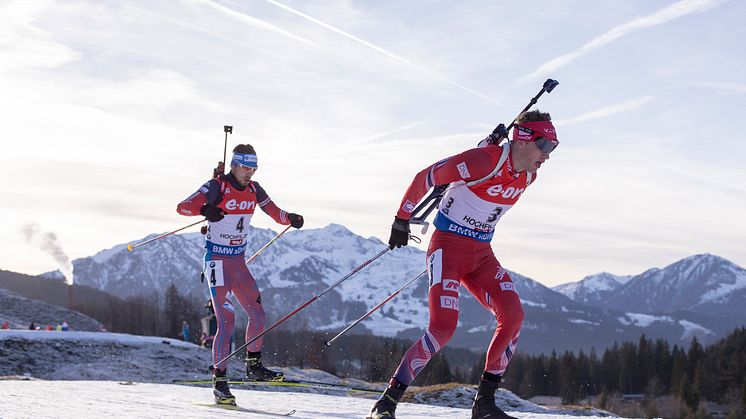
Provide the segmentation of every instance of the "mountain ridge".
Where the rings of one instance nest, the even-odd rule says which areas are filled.
[[[521,337],[521,348],[530,352],[545,352],[549,341],[556,350],[611,346],[615,341],[637,340],[642,333],[684,344],[695,335],[706,343],[728,332],[737,322],[713,316],[694,315],[683,309],[665,316],[597,302],[595,306],[586,302],[576,301],[525,276],[509,271],[523,304],[526,317]],[[323,228],[289,231],[249,265],[259,285],[270,322],[324,289],[385,248],[385,244],[376,237],[364,238],[336,223]],[[101,289],[121,297],[162,291],[173,281],[182,293],[208,298],[208,287],[199,280],[203,254],[203,236],[198,232],[167,237],[131,252],[126,252],[126,242],[88,257],[74,260],[75,282]],[[407,280],[424,269],[425,252],[409,246],[389,252],[324,296],[324,302],[310,306],[290,322],[289,326],[331,331],[338,330],[356,319],[395,290]],[[355,329],[353,333],[371,333],[415,339],[420,337],[428,322],[427,279],[421,278]],[[487,347],[497,322],[468,292],[461,292],[459,328],[452,341],[457,346],[481,350]],[[251,255],[278,233],[271,230],[250,227],[246,254]],[[646,271],[650,276],[660,272],[658,268]]]

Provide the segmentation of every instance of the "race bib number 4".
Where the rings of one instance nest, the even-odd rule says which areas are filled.
[[[224,280],[223,261],[219,260],[213,260],[209,261],[206,261],[203,273],[208,282],[210,287],[217,287],[224,286]]]

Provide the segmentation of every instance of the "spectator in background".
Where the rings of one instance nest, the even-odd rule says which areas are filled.
[[[10,322],[7,321],[3,322],[3,323],[1,327],[2,330],[8,330],[9,328],[9,323]]]
[[[51,325],[47,324],[46,328],[45,326],[45,331],[52,331],[53,329]]]
[[[67,322],[63,320],[62,324],[61,325],[61,330],[64,331],[69,331],[69,326]]]
[[[29,330],[35,330],[37,329],[35,323],[32,321],[29,327]]]
[[[62,331],[62,325],[58,323],[55,329],[57,331]]]
[[[182,323],[182,332],[181,332],[184,342],[188,342],[189,341],[190,331],[189,325],[187,321],[185,319]]]

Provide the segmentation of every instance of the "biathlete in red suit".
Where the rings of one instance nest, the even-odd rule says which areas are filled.
[[[427,252],[427,266],[429,277],[429,325],[422,338],[413,345],[404,356],[382,397],[374,405],[369,419],[394,418],[396,405],[404,391],[431,359],[452,337],[457,327],[459,311],[459,288],[462,284],[497,320],[497,327],[487,352],[486,363],[472,411],[472,418],[511,418],[494,405],[494,392],[514,353],[524,315],[518,295],[510,276],[497,260],[490,245],[496,224],[536,179],[536,171],[549,157],[549,153],[559,144],[549,114],[532,111],[520,115],[513,131],[513,140],[501,146],[486,141],[486,146],[469,150],[436,163],[418,173],[406,192],[393,224],[389,244],[391,248],[405,246],[409,238],[409,220],[415,207],[432,186],[449,185],[441,201],[433,224],[435,228]],[[491,175],[496,170],[493,175],[481,183],[469,184]]]
[[[212,347],[213,365],[231,353],[230,342],[235,320],[234,308],[230,299],[231,292],[248,315],[249,321],[245,335],[247,341],[262,332],[265,326],[265,313],[262,307],[260,293],[255,280],[245,263],[246,238],[250,221],[258,206],[280,224],[300,228],[303,224],[303,216],[286,212],[277,207],[264,190],[252,177],[258,168],[257,156],[252,145],[245,144],[234,147],[230,174],[220,176],[207,182],[196,192],[177,205],[177,212],[187,216],[203,215],[208,221],[205,244],[206,250],[203,274],[209,285],[217,322],[217,330]],[[246,373],[249,379],[263,381],[283,379],[282,373],[269,370],[261,364],[261,337],[247,347]],[[214,368],[214,391],[216,402],[220,404],[235,404],[235,398],[230,392],[226,377],[227,360]]]

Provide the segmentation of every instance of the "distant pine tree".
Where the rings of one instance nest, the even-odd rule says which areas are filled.
[[[696,387],[687,380],[682,383],[681,388],[679,392],[679,396],[686,406],[695,411],[697,410],[700,401],[700,397]]]

